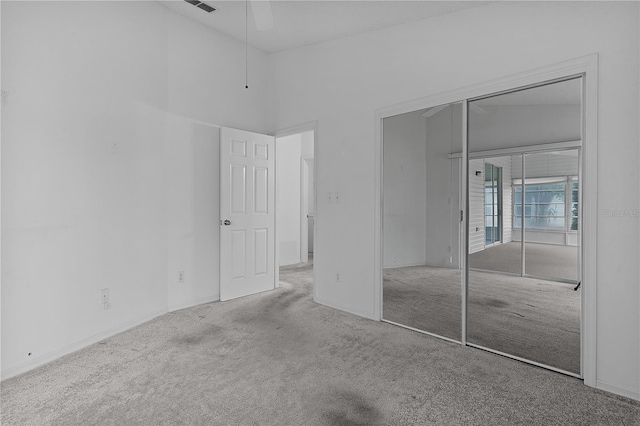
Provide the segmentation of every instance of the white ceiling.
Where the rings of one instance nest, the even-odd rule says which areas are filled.
[[[249,12],[248,41],[250,45],[267,53],[271,53],[344,37],[414,21],[421,20],[480,6],[490,3],[482,1],[394,1],[390,0],[350,1],[308,0],[288,1],[270,0],[274,24],[272,29],[264,31],[257,31],[251,7],[252,1],[249,1]],[[182,0],[160,1],[171,10],[244,42],[245,36],[245,0],[228,1],[204,0],[204,2],[216,8],[216,12],[208,13]]]

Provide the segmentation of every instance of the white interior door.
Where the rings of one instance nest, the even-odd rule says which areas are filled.
[[[221,230],[220,271],[220,297],[222,301],[260,292],[275,289],[275,186],[274,182],[275,162],[275,137],[240,130],[222,127],[220,165],[221,174],[220,205]]]

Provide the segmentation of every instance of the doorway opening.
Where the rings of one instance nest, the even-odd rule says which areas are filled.
[[[315,219],[315,128],[306,130],[298,129],[287,132],[283,132],[276,136],[276,225],[278,282],[292,285],[305,284],[313,285],[313,279]]]

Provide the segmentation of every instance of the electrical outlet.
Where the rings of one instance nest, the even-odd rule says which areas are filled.
[[[340,274],[338,273],[336,273],[336,279],[335,277],[336,282],[340,282]]]
[[[183,270],[179,271],[177,277],[178,283],[183,283],[185,280],[185,271]]]
[[[103,307],[105,310],[109,308],[109,288],[103,288],[105,289],[101,289],[101,303]]]

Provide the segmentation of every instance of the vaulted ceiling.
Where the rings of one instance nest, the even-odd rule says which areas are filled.
[[[381,0],[357,1],[299,0],[298,1],[256,0],[245,2],[245,0],[230,1],[204,0],[205,3],[217,9],[213,12],[209,13],[182,0],[161,1],[165,6],[174,11],[243,42],[245,38],[245,16],[248,16],[248,44],[267,53],[271,53],[340,38],[410,22],[426,19],[485,5],[491,2],[477,1],[387,1]],[[257,30],[265,13],[270,7],[274,25],[269,29]]]

